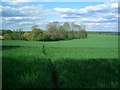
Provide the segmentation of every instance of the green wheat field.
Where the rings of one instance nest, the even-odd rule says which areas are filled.
[[[3,88],[116,88],[120,87],[119,77],[120,77],[119,71],[120,69],[120,62],[118,59],[118,36],[116,35],[94,35],[90,34],[89,33],[88,38],[82,39],[78,39],[62,41],[57,41],[51,42],[53,41],[46,42],[38,41],[33,41],[11,40],[3,40],[2,43],[2,69],[3,69],[2,73],[3,81],[2,79],[3,84]]]

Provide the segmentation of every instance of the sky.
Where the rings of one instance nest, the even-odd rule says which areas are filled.
[[[0,14],[1,12],[0,18],[2,22],[1,23],[0,29],[10,29],[15,30],[21,28],[23,28],[24,31],[30,31],[32,26],[34,25],[38,25],[40,28],[45,29],[46,29],[48,23],[51,22],[57,21],[61,23],[62,24],[65,22],[69,22],[69,23],[73,22],[76,24],[81,25],[85,25],[87,31],[110,31],[117,32],[118,30],[118,5],[117,1],[110,0],[112,1],[110,2],[106,2],[103,0],[100,2],[95,2],[92,0],[93,2],[84,2],[78,2],[78,0],[72,0],[68,2],[68,0],[65,1],[67,2],[57,2],[57,0],[36,0],[38,1],[32,0],[12,0],[6,1],[8,0],[2,0],[2,3],[0,3]]]

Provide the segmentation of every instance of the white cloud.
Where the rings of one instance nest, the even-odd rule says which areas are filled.
[[[118,12],[118,3],[103,3],[105,4],[101,4],[94,6],[89,6],[82,8],[61,8],[57,7],[53,9],[58,12],[60,17],[67,20],[67,21],[69,20],[71,22],[76,22],[74,23],[81,25],[79,24],[83,24],[87,26],[87,30],[100,30],[100,29],[104,31],[113,31],[111,30],[117,31],[118,27],[118,24],[117,23],[119,15],[117,14]]]
[[[112,3],[111,6],[113,8],[118,8],[118,3]]]
[[[47,12],[51,12],[49,10],[45,10],[44,8],[44,4],[41,4],[35,5],[34,4],[29,6],[27,4],[27,6],[25,5],[17,7],[10,6],[8,5],[9,6],[4,6],[0,7],[1,9],[2,7],[2,24],[3,28],[17,28],[22,27],[26,27],[30,26],[29,27],[34,24],[39,24],[37,25],[41,24],[38,22],[41,22],[43,24],[42,22],[45,21],[46,16],[50,14]]]
[[[5,2],[10,5],[21,5],[28,2],[35,2],[37,0],[2,0],[0,1]]]
[[[104,18],[97,18],[99,19],[93,18],[81,18],[81,20],[79,21],[83,22],[96,23],[100,23],[110,21],[108,19]]]
[[[28,25],[31,24],[35,24],[32,22],[21,22],[18,24],[25,24],[23,25],[28,24]]]
[[[46,2],[51,2],[53,0],[43,0]]]
[[[31,2],[36,0],[0,0],[3,2]]]
[[[43,9],[44,5],[42,4],[38,5],[26,6],[19,7],[17,8],[9,6],[3,6],[2,9],[2,16],[5,17],[11,17],[24,16],[39,16],[40,17],[46,15],[43,11],[45,11]],[[33,14],[33,12],[34,12],[34,13]]]
[[[74,13],[80,9],[78,9],[66,8],[55,8],[53,9],[61,13],[71,12],[75,12]]]
[[[0,15],[2,12],[2,6],[0,6]]]
[[[104,31],[105,29],[106,31],[113,30],[117,30],[118,26],[117,27],[118,16],[117,12],[118,8],[118,3],[106,3],[102,4],[94,6],[89,6],[82,8],[77,9],[75,8],[54,8],[54,10],[58,12],[61,18],[68,20],[71,22],[72,22],[72,20],[77,24],[85,24],[87,26],[87,30],[100,30],[100,29]]]
[[[2,17],[4,21],[17,20],[21,20],[25,19],[28,20],[26,19],[34,20],[43,19],[39,17]]]
[[[9,27],[13,28],[24,27],[31,27],[31,25],[36,24],[42,27],[46,25],[49,21],[57,21],[61,23],[68,22],[75,22],[77,24],[84,24],[86,25],[88,30],[95,29],[97,30],[100,29],[108,30],[108,28],[111,29],[117,29],[117,19],[119,15],[117,15],[117,7],[118,9],[117,3],[105,3],[107,4],[103,4],[94,6],[89,6],[82,8],[62,8],[56,7],[55,6],[54,11],[50,9],[45,9],[44,6],[45,8],[44,4],[34,5],[35,4],[28,6],[25,5],[17,7],[11,6],[0,6],[1,9],[2,7],[2,15],[3,27],[6,27],[6,25],[9,29]],[[46,20],[46,16],[48,16],[47,19],[49,20]],[[56,16],[55,18],[53,17],[55,14]],[[59,16],[61,17],[56,19],[56,17],[60,17]],[[51,15],[53,16],[51,18],[50,14]],[[26,1],[28,0],[24,0]]]
[[[117,10],[114,10],[118,8],[118,3],[107,3],[109,4],[104,4],[93,6],[88,6],[84,8],[77,9],[69,8],[55,8],[53,9],[61,14],[61,17],[66,17],[64,18],[68,17],[69,18],[70,17],[71,19],[71,16],[75,17],[79,17],[83,15],[85,16],[86,15],[93,15],[97,13],[97,12],[100,13],[101,12],[102,13],[103,12],[107,14],[108,12],[111,13],[109,12],[114,12]]]
[[[118,30],[118,28],[117,23],[85,23],[86,27],[87,25],[87,30],[90,31],[106,31],[117,32]]]

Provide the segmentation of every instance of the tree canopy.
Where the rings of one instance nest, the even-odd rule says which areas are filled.
[[[85,38],[87,37],[87,33],[85,29],[84,27],[83,29],[83,26],[72,23],[64,22],[66,23],[61,24],[58,22],[50,22],[49,24],[48,22],[47,29],[48,30],[44,30],[38,27],[40,26],[36,25],[35,25],[31,27],[31,31],[29,32],[23,32],[23,29],[19,29],[16,31],[7,30],[3,30],[2,36],[3,34],[3,39],[7,39],[10,40],[8,39],[17,40],[24,40],[22,39],[26,40],[39,41],[54,41],[63,40],[78,39]]]

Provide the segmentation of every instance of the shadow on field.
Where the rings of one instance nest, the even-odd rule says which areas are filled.
[[[52,62],[54,66],[54,73],[52,72],[53,70],[51,70],[50,63],[49,59],[42,58],[37,59],[33,59],[30,57],[29,57],[26,59],[25,59],[21,57],[21,59],[15,58],[11,58],[3,57],[3,88],[56,88],[56,86],[54,82],[56,82],[58,87],[61,88],[113,88],[120,87],[120,83],[119,82],[118,77],[120,77],[119,71],[120,69],[120,61],[116,59],[91,59],[85,60],[67,59],[63,59],[55,61]],[[58,77],[54,77],[54,75],[52,74],[56,74],[57,76]],[[52,78],[57,78],[55,79]],[[57,80],[55,81],[52,80]]]
[[[55,62],[57,73],[58,71],[58,82],[61,88],[111,88],[120,87],[120,82],[119,84],[118,80],[119,82],[118,77],[120,77],[119,71],[120,69],[120,61],[115,59],[94,59],[82,60],[70,59],[66,59],[62,61],[59,61],[61,60]]]
[[[2,49],[11,49],[20,48],[22,46],[2,46]]]

